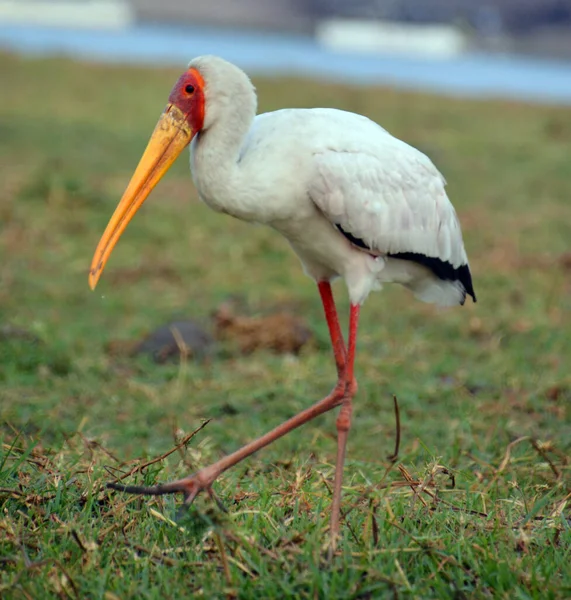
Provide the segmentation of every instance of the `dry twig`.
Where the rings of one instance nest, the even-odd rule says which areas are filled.
[[[393,395],[394,410],[395,416],[395,427],[396,431],[395,444],[395,449],[393,453],[387,457],[392,463],[396,462],[399,453],[401,436],[401,432],[400,411],[397,396]]]
[[[161,455],[134,467],[129,471],[116,478],[115,482],[121,481],[126,478],[133,475],[154,464],[162,461],[169,456],[182,448],[212,420],[207,418],[199,427],[189,434],[184,437],[179,443],[168,451]]]

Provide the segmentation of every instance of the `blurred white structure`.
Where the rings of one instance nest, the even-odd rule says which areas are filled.
[[[78,28],[103,29],[120,29],[130,26],[134,21],[134,14],[131,4],[125,0],[0,0],[0,22],[4,24],[33,25]]]
[[[124,28],[136,22],[146,22],[180,24],[195,24],[200,23],[216,26],[242,27],[252,29],[293,30],[311,32],[313,21],[303,4],[295,0],[91,0],[0,0],[0,24],[11,24],[53,26],[76,28],[109,29]]]
[[[468,49],[468,44],[465,35],[457,28],[448,25],[401,23],[382,21],[347,19],[328,19],[317,23],[315,31],[316,39],[326,47],[335,50],[366,52],[417,54],[433,58],[447,58],[458,55]]]

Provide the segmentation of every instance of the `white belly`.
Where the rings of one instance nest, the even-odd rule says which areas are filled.
[[[269,224],[286,238],[302,262],[305,273],[316,281],[329,281],[341,276],[346,282],[352,303],[362,303],[371,290],[380,288],[379,277],[386,261],[381,257],[376,258],[353,247],[347,239],[315,208],[304,218],[275,221]]]

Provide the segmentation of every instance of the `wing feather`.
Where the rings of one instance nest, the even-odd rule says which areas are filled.
[[[373,251],[380,254],[415,253],[449,262],[455,269],[468,263],[463,244],[461,230],[456,213],[446,194],[444,178],[425,155],[383,131],[383,141],[368,151],[344,151],[331,148],[314,154],[316,171],[308,191],[311,198],[327,218],[354,237],[360,239]]]

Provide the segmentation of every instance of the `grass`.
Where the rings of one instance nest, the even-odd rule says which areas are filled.
[[[479,303],[443,312],[417,302],[404,289],[388,288],[370,298],[363,311],[357,366],[359,385],[345,477],[343,535],[337,555],[329,563],[325,554],[335,447],[335,414],[325,415],[224,474],[215,487],[230,513],[222,514],[206,496],[180,515],[180,498],[142,499],[104,490],[103,483],[121,472],[133,472],[125,481],[151,484],[187,474],[258,436],[328,392],[334,381],[334,368],[317,293],[284,241],[271,231],[212,213],[197,201],[185,160],[179,160],[124,235],[95,294],[87,288],[87,269],[96,243],[139,158],[178,71],[89,65],[60,60],[23,59],[3,54],[0,63],[4,84],[0,98],[0,374],[0,595],[4,598],[161,598],[165,597],[248,598],[568,598],[571,594],[571,422],[571,275],[569,253],[571,236],[571,122],[569,109],[493,101],[469,101],[371,88],[355,88],[289,79],[257,79],[261,111],[286,106],[333,106],[364,113],[430,155],[447,177],[450,195],[461,217]],[[159,366],[145,360],[111,355],[105,350],[111,341],[134,339],[179,314],[206,322],[217,303],[239,293],[254,314],[285,305],[307,318],[318,342],[295,359],[266,353],[219,355],[209,364],[189,362]],[[393,394],[400,402],[402,442],[397,462],[387,459],[395,444]],[[165,459],[140,467],[172,449],[207,419],[208,424]],[[342,284],[335,285],[342,312],[349,309]]]

